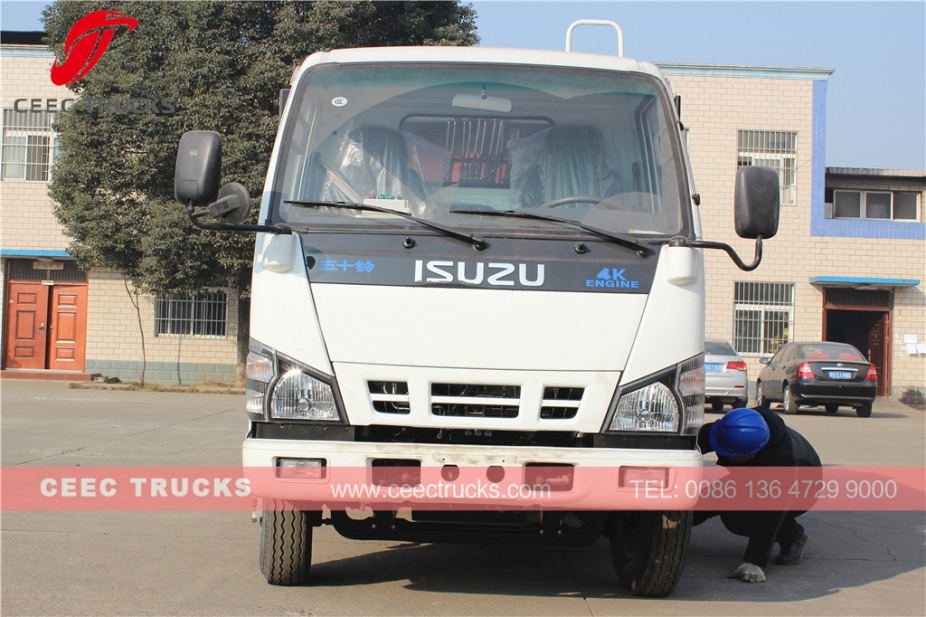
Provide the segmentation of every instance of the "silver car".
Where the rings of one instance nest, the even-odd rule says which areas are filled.
[[[705,342],[705,356],[704,360],[705,382],[705,398],[714,412],[721,412],[727,403],[731,404],[733,408],[745,407],[748,402],[748,378],[747,365],[728,342],[722,339],[707,338]]]

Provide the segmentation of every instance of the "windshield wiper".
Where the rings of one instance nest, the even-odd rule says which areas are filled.
[[[634,250],[642,257],[646,257],[654,253],[653,249],[631,238],[584,224],[578,221],[524,210],[513,210],[451,209],[451,213],[473,214],[493,216],[502,216],[542,220],[567,224],[577,227],[611,241],[621,246]]]
[[[370,211],[390,214],[410,220],[424,226],[441,232],[446,235],[469,243],[479,250],[486,248],[485,239],[480,236],[459,231],[415,216],[407,213],[383,207],[353,202],[341,201],[334,202],[316,201],[284,200],[283,203],[309,207],[330,207],[366,211]]]

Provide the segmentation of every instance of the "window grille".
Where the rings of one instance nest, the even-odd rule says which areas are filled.
[[[745,166],[762,166],[774,168],[779,176],[781,205],[794,205],[796,201],[796,174],[797,132],[751,130],[738,130],[738,167]]]
[[[156,336],[184,336],[225,337],[227,330],[227,317],[228,295],[224,290],[209,290],[184,298],[176,298],[156,297],[155,315]]]
[[[793,327],[794,304],[793,300],[794,284],[735,282],[734,314],[734,348],[743,355],[770,355],[776,352],[781,346],[790,341]]]
[[[2,109],[2,153],[0,153],[0,178],[4,181],[25,181],[48,182],[56,147],[56,135],[52,128],[57,112],[41,111],[17,111],[13,109]]]

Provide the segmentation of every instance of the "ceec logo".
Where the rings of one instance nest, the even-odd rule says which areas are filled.
[[[118,26],[127,26],[131,32],[138,26],[138,21],[115,11],[101,10],[87,14],[75,23],[66,37],[63,62],[53,64],[51,70],[51,81],[56,85],[71,85],[89,72],[100,59],[108,47]]]

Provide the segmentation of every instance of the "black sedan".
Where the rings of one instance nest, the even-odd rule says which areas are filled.
[[[796,414],[801,405],[823,405],[828,413],[837,413],[839,405],[854,407],[859,417],[870,417],[877,390],[877,373],[875,367],[852,345],[830,342],[793,342],[783,345],[771,359],[764,358],[759,361],[764,365],[758,376],[756,386],[756,398],[760,406],[768,406],[770,402],[781,401],[787,414]]]

